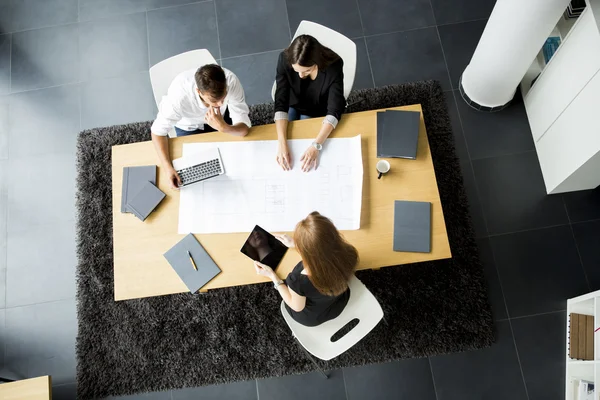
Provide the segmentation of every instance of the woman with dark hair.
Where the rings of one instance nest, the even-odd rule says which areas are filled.
[[[317,212],[313,212],[297,224],[292,239],[286,235],[274,235],[286,246],[296,248],[302,259],[284,281],[280,279],[275,271],[265,264],[255,261],[254,265],[257,273],[271,279],[286,305],[287,310],[295,321],[307,326],[315,326],[339,316],[348,302],[350,294],[348,286],[349,281],[353,275],[359,259],[357,249],[345,240],[330,220]]]
[[[315,140],[303,154],[301,158],[302,170],[307,171],[317,167],[318,154],[323,144],[338,123],[345,108],[343,77],[343,61],[335,52],[319,43],[314,37],[307,35],[302,35],[294,39],[289,47],[280,54],[277,67],[275,101],[275,121],[279,144],[277,156],[277,162],[285,170],[292,169],[291,158],[286,139],[288,120],[306,119],[316,117],[325,117]]]

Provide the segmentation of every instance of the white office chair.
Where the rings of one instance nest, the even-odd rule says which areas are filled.
[[[302,20],[292,40],[301,35],[306,34],[314,37],[323,45],[329,48],[338,54],[342,59],[344,63],[343,69],[344,79],[344,97],[347,99],[352,89],[355,77],[357,61],[357,57],[356,44],[351,40],[345,36],[331,29],[319,24],[310,21]],[[276,82],[274,82],[272,89],[272,99],[275,100]]]
[[[336,318],[315,327],[307,327],[295,321],[288,312],[282,300],[281,307],[281,312],[294,337],[303,349],[307,351],[307,355],[323,375],[327,377],[312,358],[311,354],[326,361],[338,356],[352,347],[368,334],[384,317],[383,311],[378,301],[360,280],[354,276],[349,282],[350,296],[348,303],[340,315]],[[338,331],[354,319],[358,319],[359,323],[338,340],[333,343],[331,339]]]
[[[167,94],[169,86],[177,75],[186,70],[197,68],[207,64],[216,64],[216,60],[207,49],[199,49],[190,51],[173,56],[158,63],[151,67],[149,71],[151,83],[155,100],[158,107],[163,96]],[[168,136],[175,137],[173,130]]]

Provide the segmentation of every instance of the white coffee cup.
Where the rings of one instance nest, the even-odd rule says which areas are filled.
[[[390,163],[386,160],[381,160],[377,162],[376,167],[376,168],[379,173],[378,178],[379,180],[382,176],[382,175],[387,173],[390,169]]]

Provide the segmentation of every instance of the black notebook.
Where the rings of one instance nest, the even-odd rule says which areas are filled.
[[[393,249],[394,251],[427,253],[431,251],[431,203],[427,202],[401,201],[396,200],[394,207],[394,220]]]
[[[203,247],[192,234],[188,234],[179,242],[164,254],[164,256],[191,292],[194,293],[200,289],[222,271],[218,267]],[[190,258],[190,254],[194,261],[193,264]],[[196,268],[193,267],[195,262]]]
[[[122,213],[131,212],[126,209],[127,202],[135,196],[146,182],[150,182],[155,185],[156,183],[156,165],[152,165],[146,166],[123,167],[123,174],[122,188],[121,211]]]
[[[159,189],[147,180],[146,182],[135,196],[128,200],[126,207],[127,211],[132,213],[141,220],[144,221],[165,197],[165,193]]]
[[[420,119],[420,112],[408,111],[388,110],[384,112],[378,112],[377,119],[377,158],[401,158],[416,159]]]

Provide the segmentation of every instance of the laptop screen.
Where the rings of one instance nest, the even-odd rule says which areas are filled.
[[[281,261],[288,248],[272,235],[259,226],[256,225],[245,242],[240,251],[253,260],[258,261],[270,267],[275,270]]]

